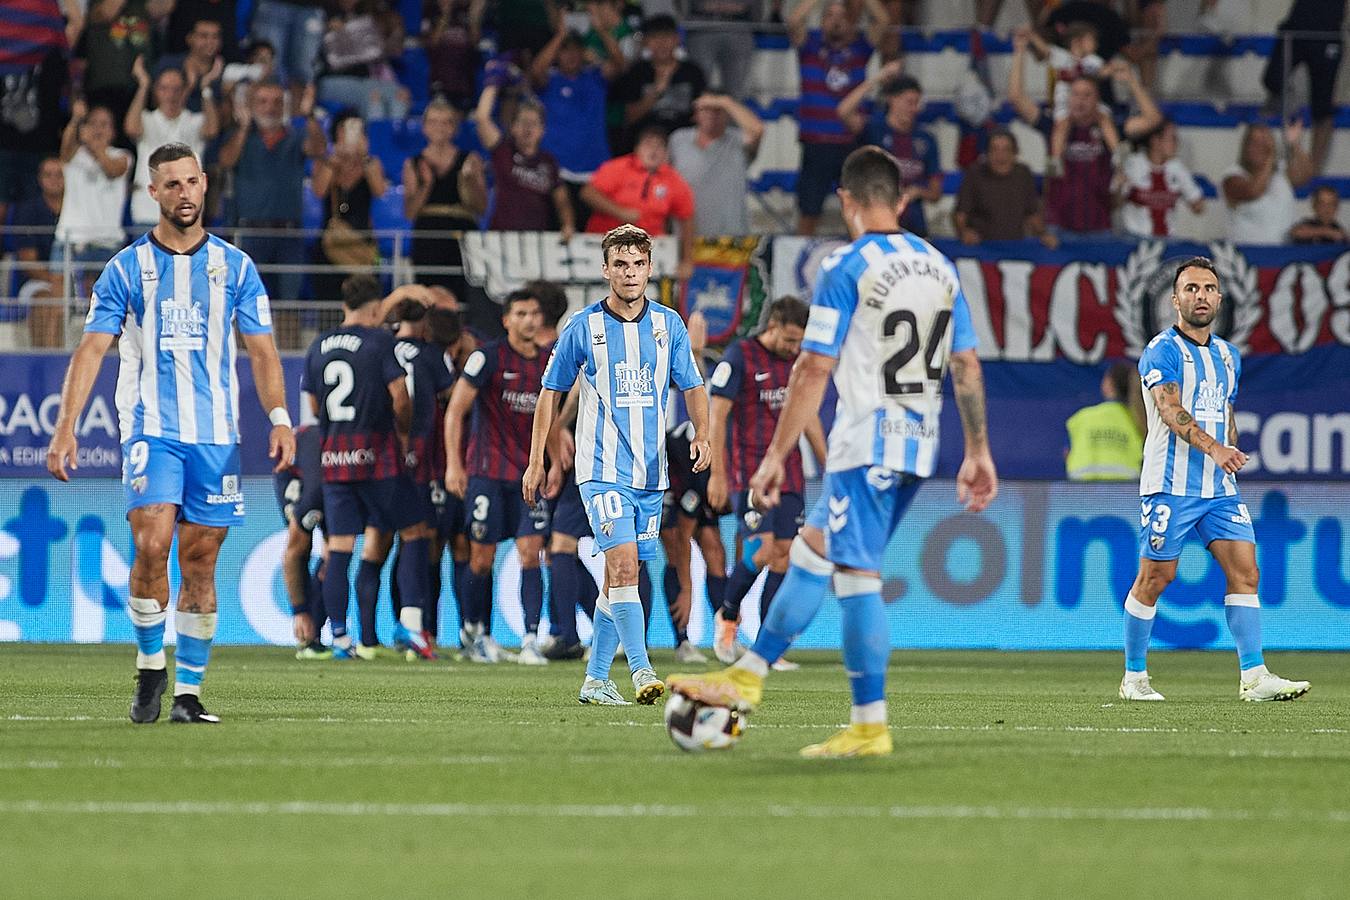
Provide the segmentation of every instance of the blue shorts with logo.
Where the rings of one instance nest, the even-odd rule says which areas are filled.
[[[562,490],[554,505],[551,525],[553,533],[561,534],[575,538],[592,537],[591,528],[581,496],[580,489],[573,478],[568,477]]]
[[[1218,539],[1255,543],[1255,536],[1249,511],[1239,495],[1210,498],[1189,497],[1157,493],[1141,497],[1140,555],[1145,558],[1163,561],[1175,560],[1181,555],[1183,543],[1193,529],[1205,546]]]
[[[360,535],[368,525],[385,532],[399,531],[421,522],[422,509],[415,496],[416,488],[406,474],[391,478],[346,482],[324,482],[323,489],[325,530],[330,536]]]
[[[596,547],[603,552],[622,545],[636,543],[639,559],[652,559],[660,555],[661,549],[659,538],[664,491],[647,490],[595,481],[589,481],[578,486],[595,540]]]
[[[441,537],[445,539],[464,533],[465,527],[464,502],[463,498],[446,491],[441,480],[433,480],[430,484],[430,499],[434,514],[433,525]]]
[[[188,444],[156,437],[140,437],[123,443],[123,485],[129,511],[152,504],[172,504],[179,507],[178,519],[189,523],[217,527],[242,524],[245,518],[244,499],[240,486],[240,460],[238,444]]]
[[[826,559],[838,565],[866,571],[880,571],[883,554],[893,532],[919,489],[922,480],[910,473],[898,472],[878,466],[865,466],[842,471],[827,472],[823,484],[823,494],[807,518],[806,524],[824,531],[826,546]]]
[[[542,502],[533,507],[524,502],[520,482],[476,476],[470,476],[464,501],[466,529],[472,542],[494,545],[504,540],[536,536],[543,537],[549,532],[550,516],[547,502]]]
[[[323,504],[322,481],[311,478],[305,478],[290,472],[274,473],[274,490],[283,520],[288,524],[293,521],[305,532],[312,532],[323,520]]]
[[[772,532],[775,539],[792,539],[805,521],[804,499],[800,493],[781,493],[778,506],[762,512],[751,507],[748,502],[748,491],[741,491],[733,498],[733,511],[737,520],[737,536],[745,537]]]

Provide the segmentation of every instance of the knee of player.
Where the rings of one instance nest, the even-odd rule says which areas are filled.
[[[469,566],[474,575],[488,575],[492,573],[496,549],[495,545],[472,543],[469,555]]]
[[[789,557],[792,540],[774,540],[765,546],[768,557],[765,563],[771,570],[780,573],[785,571],[789,563]]]
[[[551,538],[549,552],[555,555],[576,555],[577,551],[577,541],[574,537],[555,532]]]
[[[1260,577],[1260,570],[1256,562],[1252,560],[1231,566],[1226,574],[1229,585],[1231,591],[1241,593],[1257,593]]]
[[[161,535],[142,532],[134,536],[134,542],[137,559],[143,559],[149,563],[162,565],[167,563],[172,540]]]
[[[1174,578],[1174,570],[1150,567],[1141,570],[1137,578],[1132,593],[1142,602],[1146,600],[1155,600],[1164,591]]]

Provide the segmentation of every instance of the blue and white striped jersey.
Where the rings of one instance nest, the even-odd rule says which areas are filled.
[[[943,380],[950,352],[975,349],[977,342],[956,269],[949,259],[921,238],[908,233],[870,233],[835,251],[822,262],[802,349],[838,359],[834,380],[839,396],[828,443],[826,471],[843,471],[863,466],[878,466],[923,477],[932,476],[936,464]]]
[[[666,452],[666,405],[671,383],[683,392],[704,383],[691,349],[685,324],[676,312],[647,300],[642,314],[632,322],[622,320],[601,301],[585,307],[567,322],[544,371],[543,387],[560,392],[569,392],[579,373],[582,377],[575,435],[576,450],[575,475],[578,484],[595,481],[648,490],[664,490],[669,486]]]
[[[164,247],[148,233],[112,257],[94,286],[84,331],[119,335],[120,368],[116,391],[122,442],[145,436],[168,439],[187,444],[232,444],[238,442],[238,387],[235,377],[236,344],[231,327],[236,323],[245,334],[271,333],[269,301],[253,261],[237,247],[210,234],[189,253],[176,253]]]
[[[1215,335],[1204,346],[1197,344],[1173,326],[1151,340],[1140,357],[1138,368],[1141,376],[1148,424],[1140,483],[1141,497],[1157,493],[1204,498],[1236,495],[1237,488],[1234,476],[1223,471],[1208,456],[1179,438],[1161,419],[1150,389],[1168,382],[1178,384],[1181,405],[1210,436],[1226,444],[1232,404],[1237,397],[1241,363],[1236,347]]]

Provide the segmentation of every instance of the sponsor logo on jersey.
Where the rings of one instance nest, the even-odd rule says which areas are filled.
[[[759,393],[759,402],[766,405],[773,411],[780,411],[784,406],[787,398],[788,390],[786,386],[762,389]]]
[[[321,463],[324,468],[374,465],[376,461],[376,452],[369,448],[355,448],[346,450],[326,450],[322,452]]]
[[[627,362],[620,362],[614,368],[614,374],[616,393],[615,404],[616,408],[649,407],[655,402],[652,396],[654,382],[651,363],[644,363],[640,368]]]
[[[1156,367],[1148,371],[1143,377],[1143,384],[1146,389],[1150,389],[1158,384],[1162,381],[1162,373]]]
[[[636,541],[649,541],[656,540],[659,535],[659,515],[653,515],[648,518],[645,529],[637,535]]]
[[[162,302],[159,307],[160,325],[160,350],[165,351],[185,350],[190,351],[200,351],[204,346],[205,318],[200,307],[189,299],[177,300],[171,298]]]
[[[1218,384],[1210,379],[1204,379],[1199,386],[1195,398],[1193,414],[1196,419],[1202,422],[1221,422],[1225,419],[1226,397]]]
[[[593,346],[606,345],[606,335],[604,331],[600,331],[592,333],[592,342]]]
[[[239,476],[232,474],[222,476],[221,483],[221,491],[217,493],[209,493],[206,498],[206,503],[214,505],[223,505],[232,504],[236,505],[235,514],[242,515],[243,494],[239,491]]]
[[[838,310],[828,307],[812,305],[810,312],[808,322],[804,337],[804,342],[827,345],[833,345],[835,341],[840,318],[840,314]]]
[[[501,394],[502,401],[515,413],[533,414],[537,405],[539,396],[538,392],[503,390]]]

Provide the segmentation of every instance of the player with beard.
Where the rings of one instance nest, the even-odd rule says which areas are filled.
[[[149,156],[150,194],[161,210],[157,225],[110,260],[94,287],[83,337],[70,362],[47,460],[48,469],[58,480],[67,481],[79,458],[74,426],[84,407],[105,354],[119,333],[120,370],[117,395],[124,464],[123,483],[135,550],[128,603],[137,643],[137,682],[129,718],[139,724],[157,721],[167,680],[163,641],[169,597],[168,555],[176,533],[181,581],[176,610],[176,673],[171,722],[216,724],[220,719],[202,708],[200,693],[217,624],[215,577],[218,554],[230,526],[242,523],[235,326],[248,353],[259,398],[272,423],[268,444],[278,472],[292,463],[297,448],[285,404],[283,374],[272,335],[269,300],[252,260],[236,247],[206,232],[200,220],[207,182],[196,154],[185,144],[173,143],[156,148]]]

